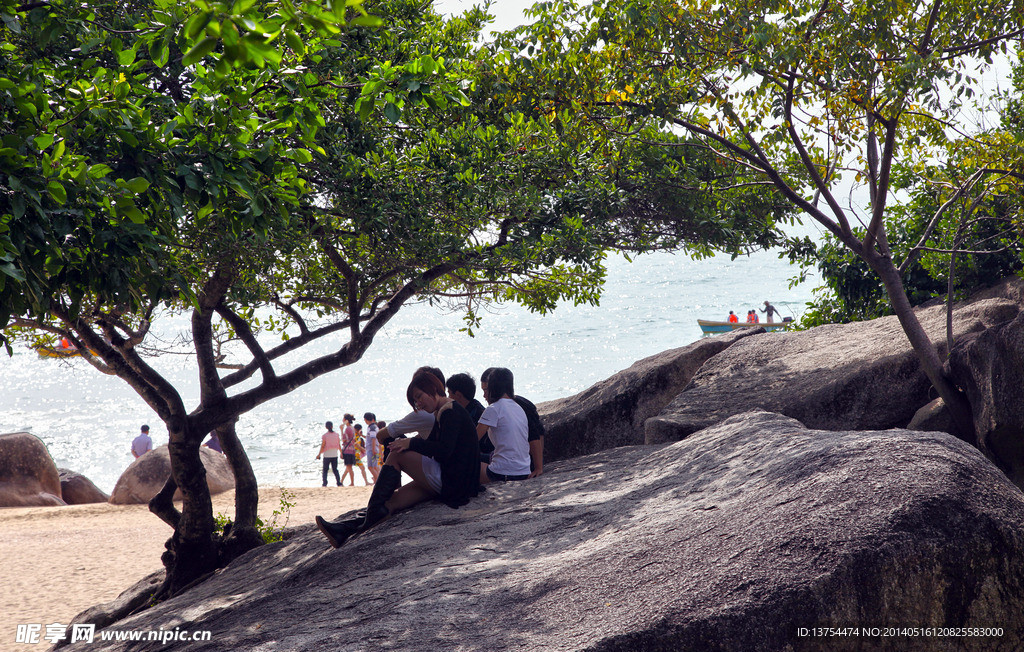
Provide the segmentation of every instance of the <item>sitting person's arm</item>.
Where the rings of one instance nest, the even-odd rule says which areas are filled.
[[[529,449],[531,461],[531,478],[541,475],[543,471],[543,456],[544,428],[535,404],[521,396],[516,395],[514,400],[522,407],[527,417]]]
[[[391,422],[386,426],[378,430],[376,437],[379,442],[385,443],[387,439],[392,438],[412,432],[416,432],[421,436],[425,436],[429,434],[434,424],[434,417],[431,413],[421,410],[417,410],[396,421]]]
[[[450,427],[450,423],[445,414],[450,410],[450,404],[441,409],[438,416],[439,421],[437,436],[430,438],[415,438],[408,440],[407,448],[422,455],[428,456],[440,463],[444,463],[454,452],[458,439],[457,431]]]
[[[532,468],[530,476],[532,478],[541,475],[543,472],[543,445],[544,441],[543,436],[538,439],[529,441],[530,453]]]

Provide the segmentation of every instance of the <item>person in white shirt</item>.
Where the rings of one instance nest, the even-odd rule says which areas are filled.
[[[488,376],[485,394],[485,398],[489,404],[478,421],[477,432],[479,439],[487,435],[494,447],[489,464],[481,463],[481,473],[480,482],[484,484],[494,481],[515,481],[529,479],[531,472],[530,446],[528,440],[529,425],[526,413],[515,400],[512,372],[505,368],[493,368]]]
[[[140,433],[132,442],[131,452],[136,459],[140,457],[151,450],[152,450],[152,440],[149,434],[150,429],[148,425],[143,425],[140,429]]]

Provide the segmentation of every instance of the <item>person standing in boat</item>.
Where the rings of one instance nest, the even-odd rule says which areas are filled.
[[[765,308],[760,311],[767,314],[766,319],[767,323],[773,323],[774,321],[773,315],[777,314],[782,315],[774,308],[775,307],[766,300],[764,303]]]

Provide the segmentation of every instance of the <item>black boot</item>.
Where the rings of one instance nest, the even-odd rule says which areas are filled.
[[[365,514],[357,514],[356,518],[352,518],[341,521],[328,521],[320,516],[316,516],[315,518],[318,529],[326,536],[333,548],[338,548],[353,534],[357,532],[363,524],[365,519]]]
[[[401,485],[401,471],[391,465],[385,465],[380,471],[367,505],[365,518],[361,530],[368,529],[389,515],[386,503]]]

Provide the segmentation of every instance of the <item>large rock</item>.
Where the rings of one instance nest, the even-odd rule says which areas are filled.
[[[510,650],[806,651],[811,650],[1019,650],[1024,644],[1024,495],[976,450],[951,435],[913,431],[827,432],[807,430],[793,419],[762,412],[741,415],[672,445],[626,447],[551,464],[537,480],[489,486],[487,493],[457,511],[434,502],[402,513],[333,551],[311,524],[294,530],[291,539],[249,552],[197,588],[117,623],[117,630],[211,631],[208,643],[97,642],[81,650]],[[1002,635],[914,635],[888,633],[887,627],[999,628]],[[829,637],[812,634],[814,627],[879,627],[878,633]]]
[[[134,461],[122,474],[115,486],[108,501],[113,504],[147,504],[162,488],[171,472],[168,445],[163,445],[146,453]],[[206,470],[206,480],[212,496],[234,488],[234,476],[225,456],[202,446],[200,452],[201,460]],[[174,500],[181,500],[180,490],[174,494]]]
[[[1012,321],[963,338],[954,346],[947,363],[949,372],[958,385],[963,388],[971,405],[978,446],[991,459],[1019,486],[1024,487],[1024,311]]]
[[[58,470],[63,500],[70,505],[100,503],[108,502],[110,496],[101,490],[87,477],[71,470],[62,468]]]
[[[733,415],[756,408],[790,415],[811,427],[832,430],[862,430],[901,427],[910,422],[917,410],[928,402],[930,385],[896,316],[842,325],[827,325],[796,333],[770,333],[744,338],[705,363],[687,388],[658,415],[645,422],[647,444],[678,440]],[[954,335],[978,331],[1012,318],[1021,310],[1017,303],[1003,299],[985,299],[960,308],[954,312]],[[932,340],[945,349],[945,307],[937,306],[918,310],[918,316]]]
[[[45,445],[38,437],[26,432],[0,434],[0,507],[54,506],[66,504],[61,498],[61,487],[57,469]]]
[[[545,457],[547,461],[582,455],[614,447],[644,443],[644,422],[661,411],[690,381],[699,368],[710,358],[724,350],[740,339],[756,333],[762,333],[764,329],[744,329],[717,337],[705,338],[687,346],[667,351],[641,360],[624,370],[574,396],[538,404],[538,410],[545,427]]]

